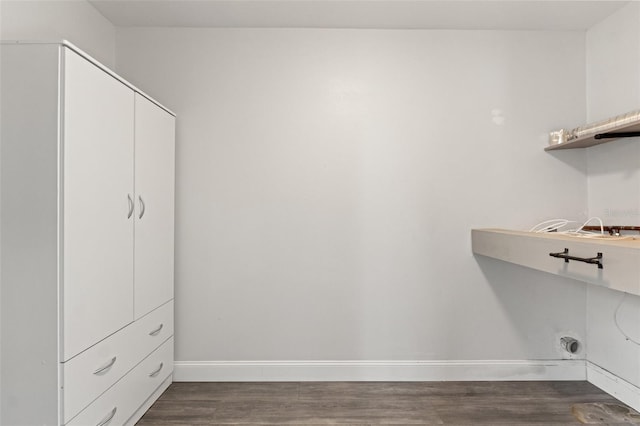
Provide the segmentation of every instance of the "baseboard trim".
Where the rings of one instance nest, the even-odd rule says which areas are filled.
[[[640,388],[630,383],[608,371],[597,365],[587,361],[586,371],[587,369],[587,380],[591,383],[628,405],[637,411],[640,411]]]
[[[174,369],[174,381],[191,382],[210,381],[215,382],[258,381],[487,381],[530,380],[586,380],[585,360],[519,360],[471,361],[210,361],[200,362],[176,361]]]

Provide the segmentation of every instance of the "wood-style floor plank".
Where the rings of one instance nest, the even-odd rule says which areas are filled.
[[[625,405],[587,382],[529,382],[289,382],[265,383],[173,383],[138,423],[139,426],[216,425],[436,425],[569,425],[582,424],[572,413],[572,406],[593,403]],[[621,419],[620,423],[600,423],[630,425],[628,419]]]

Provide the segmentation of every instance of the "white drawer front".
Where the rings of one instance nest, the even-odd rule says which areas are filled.
[[[145,359],[134,369],[68,423],[67,426],[114,426],[123,425],[165,380],[173,372],[173,337]]]
[[[68,421],[79,412],[104,392],[169,337],[173,335],[173,302],[171,301],[87,350],[76,357],[62,364],[64,388],[63,392],[64,422]]]

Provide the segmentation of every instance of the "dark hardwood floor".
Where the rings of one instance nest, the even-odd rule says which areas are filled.
[[[640,415],[588,382],[567,382],[293,382],[271,383],[173,383],[138,423],[139,426],[161,425],[255,425],[259,424],[282,425],[376,425],[380,424],[429,425],[565,425],[585,423],[615,425],[640,424]]]

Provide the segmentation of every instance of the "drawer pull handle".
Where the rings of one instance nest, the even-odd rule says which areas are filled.
[[[553,253],[549,253],[550,256],[563,259],[565,260],[565,263],[567,263],[571,260],[578,261],[590,264],[596,264],[598,267],[598,269],[603,269],[603,264],[602,262],[603,258],[603,254],[598,251],[597,256],[589,258],[583,258],[569,255],[569,249],[565,248],[563,252]]]
[[[109,369],[115,364],[117,357],[113,357],[107,364],[102,367],[99,368],[92,374],[97,375]]]
[[[117,411],[117,406],[113,408],[113,409],[103,420],[99,422],[96,426],[104,426],[108,424],[113,418],[115,415]]]
[[[155,335],[159,334],[163,327],[163,324],[160,324],[158,328],[154,330],[149,333],[150,336],[157,336]]]
[[[154,377],[158,375],[162,369],[163,367],[163,363],[161,362],[159,367],[156,370],[149,374],[149,377]]]

